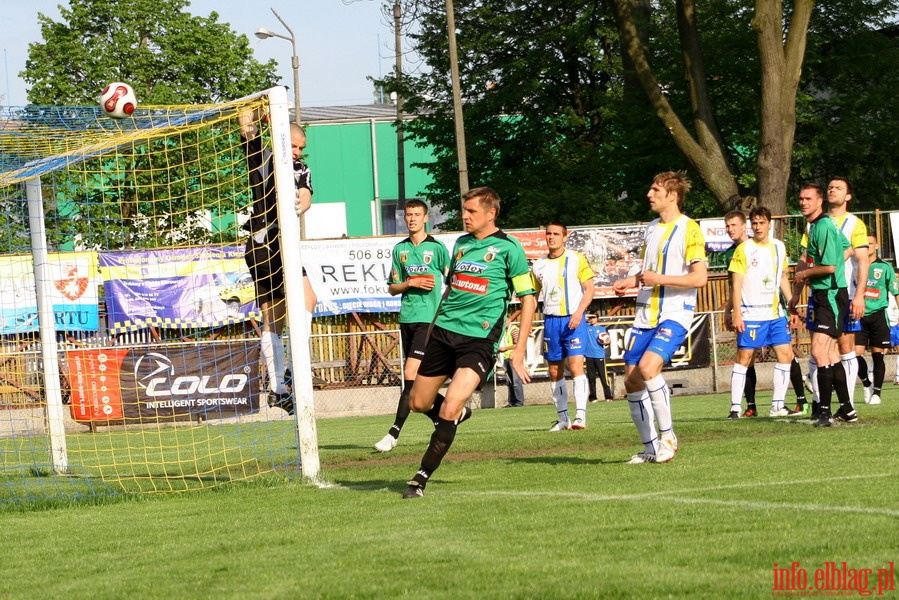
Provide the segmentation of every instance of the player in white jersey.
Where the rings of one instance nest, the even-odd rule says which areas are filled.
[[[754,236],[738,246],[729,265],[733,283],[731,303],[734,308],[732,316],[733,329],[738,335],[737,343],[738,351],[732,373],[731,410],[729,419],[738,419],[747,369],[757,349],[770,345],[774,350],[777,362],[774,371],[773,394],[770,416],[777,417],[801,414],[786,407],[784,401],[790,381],[791,367],[794,358],[786,315],[780,300],[780,291],[788,298],[793,293],[787,274],[787,255],[784,243],[770,237],[771,215],[769,208],[759,206],[750,211],[750,221]]]
[[[650,209],[660,216],[648,225],[645,232],[642,270],[614,283],[615,294],[624,295],[630,288],[639,287],[634,327],[624,356],[625,368],[625,384],[631,415],[645,449],[633,456],[630,464],[671,461],[679,447],[673,428],[668,386],[661,371],[686,338],[694,313],[698,288],[705,287],[707,280],[707,267],[704,238],[698,224],[681,213],[681,208],[691,184],[683,172],[665,172],[656,176],[648,193]],[[657,420],[660,434],[655,433]]]
[[[586,429],[586,410],[589,392],[584,360],[586,347],[587,325],[584,314],[594,295],[594,273],[583,254],[565,247],[568,236],[568,229],[563,223],[555,221],[547,225],[545,232],[548,255],[535,261],[532,267],[535,287],[543,304],[544,322],[544,355],[547,360],[552,392],[558,416],[550,431],[575,430]],[[566,357],[568,369],[571,373],[576,407],[575,419],[570,421],[568,413],[568,396],[564,378]]]

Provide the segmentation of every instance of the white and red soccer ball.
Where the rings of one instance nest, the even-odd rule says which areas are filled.
[[[112,82],[107,85],[100,94],[100,107],[104,114],[109,117],[119,119],[130,117],[134,112],[138,103],[136,95],[133,89],[129,84],[121,82]]]

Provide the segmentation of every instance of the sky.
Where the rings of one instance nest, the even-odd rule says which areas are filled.
[[[372,103],[373,86],[365,77],[381,77],[391,72],[395,59],[394,36],[382,13],[382,0],[192,0],[185,11],[204,17],[215,11],[219,14],[218,22],[230,23],[231,29],[248,37],[256,59],[263,63],[272,58],[277,61],[280,83],[293,87],[292,54],[290,41],[278,38],[258,39],[253,33],[261,27],[290,36],[270,10],[275,9],[293,31],[297,40],[297,51],[300,61],[301,106],[323,106]],[[27,104],[27,85],[19,76],[26,63],[29,43],[43,42],[37,18],[38,12],[60,22],[59,4],[68,6],[68,0],[16,0],[3,2],[2,16],[5,23],[0,36],[0,49],[3,53],[0,86],[1,105],[18,106]]]

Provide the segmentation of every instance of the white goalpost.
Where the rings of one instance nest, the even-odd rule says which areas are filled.
[[[295,189],[286,88],[277,87],[223,105],[139,107],[132,117],[118,121],[102,116],[98,107],[12,107],[0,117],[0,232],[0,304],[0,504],[125,493],[180,492],[294,472],[317,484],[321,479],[303,279],[290,275],[302,272],[299,220],[294,213]],[[248,145],[242,141],[237,115],[247,110],[259,116],[264,149],[272,158],[280,240],[283,260],[294,414],[270,404],[266,380],[271,377],[259,355],[261,315],[243,253],[248,234],[242,227],[253,203]]]

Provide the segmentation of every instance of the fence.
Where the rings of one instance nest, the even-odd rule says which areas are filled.
[[[350,320],[366,328],[343,332],[341,324],[318,325],[311,339],[315,410],[318,418],[373,414],[388,414],[394,412],[402,378],[402,356],[398,329],[380,324],[366,324],[360,317]],[[35,408],[43,404],[42,367],[39,341],[27,339],[7,340],[0,343],[0,409]],[[705,367],[668,370],[665,375],[675,394],[729,391],[731,369],[736,351],[735,335],[724,328],[722,311],[708,311],[709,325],[710,364]],[[525,363],[534,375],[534,384],[524,388],[528,404],[551,403],[546,381],[546,366],[540,353],[542,322],[536,321]],[[110,340],[97,337],[77,339],[69,336],[60,341],[63,396],[66,400],[69,387],[64,351],[79,348],[117,348],[138,346],[155,342],[153,335],[133,335],[110,345]],[[759,390],[769,389],[775,360],[772,352],[762,349],[756,357]],[[623,396],[623,365],[619,351],[614,351],[607,361],[611,383],[617,399]],[[475,401],[483,408],[505,404],[504,375],[499,367],[494,374],[494,383],[498,383],[495,400],[490,389]],[[794,350],[800,359],[807,357],[810,340],[806,329],[794,330]],[[168,342],[173,345],[203,344],[204,340],[187,342],[179,338]],[[895,361],[887,361],[887,379],[896,375]],[[617,317],[602,317],[601,321],[609,322]]]

